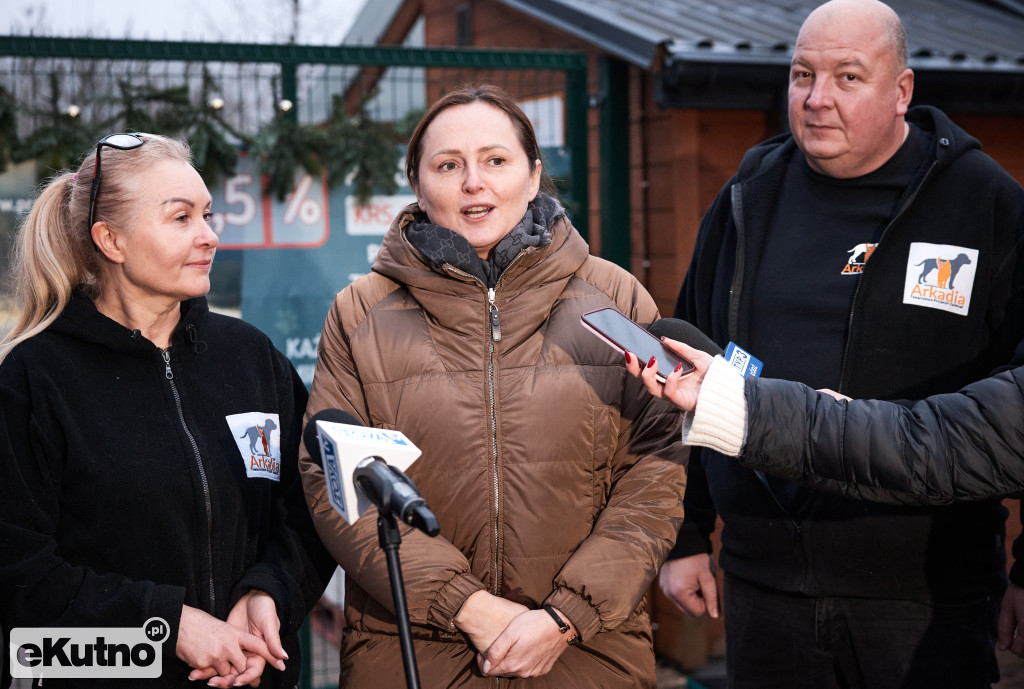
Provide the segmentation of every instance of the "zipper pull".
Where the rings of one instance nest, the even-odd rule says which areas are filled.
[[[169,380],[173,380],[173,375],[172,370],[170,364],[170,356],[168,350],[162,350],[161,354],[163,359],[165,363],[165,378]]]
[[[207,347],[206,342],[199,340],[197,330],[194,324],[190,323],[186,325],[186,339],[192,346],[194,352],[200,354],[206,351]]]
[[[488,289],[489,312],[489,316],[492,338],[493,341],[499,341],[502,339],[499,315],[497,307],[495,303],[495,291],[493,287]]]

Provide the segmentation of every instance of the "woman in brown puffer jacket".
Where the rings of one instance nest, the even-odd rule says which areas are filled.
[[[674,406],[652,398],[626,371],[623,358],[579,324],[582,313],[611,306],[644,325],[659,317],[652,299],[630,274],[590,253],[554,198],[540,192],[541,164],[532,125],[507,94],[491,86],[455,90],[431,106],[411,138],[406,170],[419,202],[402,211],[386,235],[372,271],[339,293],[324,325],[307,415],[337,407],[373,427],[401,430],[423,453],[407,471],[440,521],[441,534],[433,539],[404,527],[401,558],[418,667],[423,687],[537,688],[655,687],[654,656],[645,595],[673,541],[682,516],[686,453],[679,442],[680,416]],[[303,452],[303,483],[320,537],[348,575],[340,686],[361,689],[406,686],[385,558],[378,546],[374,509],[350,526],[328,504],[323,471]]]

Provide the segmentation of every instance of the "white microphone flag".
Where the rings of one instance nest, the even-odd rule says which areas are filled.
[[[353,478],[353,474],[358,465],[367,458],[378,457],[403,472],[420,456],[421,452],[401,432],[318,420],[316,422],[329,500],[336,511],[351,524],[373,503],[357,490]]]

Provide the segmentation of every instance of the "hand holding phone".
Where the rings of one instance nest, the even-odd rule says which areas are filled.
[[[679,363],[683,363],[683,376],[694,371],[694,365],[663,345],[659,339],[637,324],[613,308],[605,308],[583,314],[581,318],[581,323],[612,347],[620,352],[628,351],[635,355],[643,367],[653,356],[657,362],[656,378],[660,382],[664,383],[668,375],[672,373]]]

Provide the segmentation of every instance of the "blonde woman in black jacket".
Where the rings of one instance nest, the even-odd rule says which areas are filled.
[[[43,190],[18,235],[15,262],[19,319],[0,345],[0,615],[5,635],[27,629],[138,628],[158,617],[165,628],[159,677],[144,686],[192,686],[189,680],[209,681],[211,686],[294,686],[298,677],[297,629],[323,589],[321,576],[334,567],[316,539],[302,498],[296,464],[301,419],[307,394],[293,367],[264,334],[240,320],[208,312],[205,296],[218,239],[209,224],[211,198],[183,142],[147,134],[117,134],[102,139],[77,170],[56,176]],[[69,686],[123,686],[126,678],[102,674],[68,681]],[[46,687],[64,685],[46,670]]]

